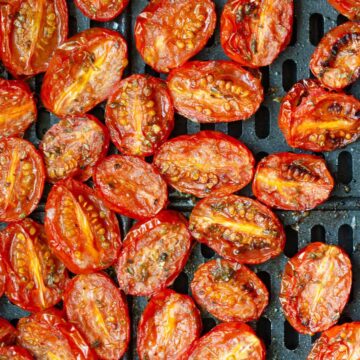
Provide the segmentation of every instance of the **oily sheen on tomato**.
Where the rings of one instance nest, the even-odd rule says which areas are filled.
[[[117,32],[102,28],[91,28],[77,34],[68,40],[55,51],[43,80],[41,91],[41,99],[46,108],[59,117],[63,117],[67,115],[80,115],[87,112],[101,102],[107,99],[118,85],[121,79],[123,71],[127,64],[127,45],[122,36]]]
[[[352,269],[350,260],[347,254],[339,247],[316,242],[307,246],[296,255],[290,259],[285,268],[282,280],[280,294],[280,301],[285,315],[290,324],[299,332],[305,334],[312,334],[327,330],[337,322],[348,300],[352,283]]]
[[[7,346],[3,347],[0,347],[0,359],[3,360],[32,360],[33,358],[27,350],[19,346]]]
[[[203,123],[209,123],[228,122],[247,119],[253,115],[258,109],[263,100],[263,90],[259,73],[246,70],[236,63],[228,61],[191,61],[179,68],[172,70],[167,80],[176,111],[185,117],[193,121]]]
[[[130,0],[101,0],[97,1],[89,0],[75,0],[76,6],[80,9],[83,14],[93,20],[100,21],[109,21],[113,19],[119,15],[125,8],[128,4]]]
[[[16,339],[16,330],[6,319],[2,318],[0,318],[0,348],[1,348],[8,345],[12,345],[15,343]]]
[[[345,16],[352,20],[359,20],[360,18],[360,9],[359,0],[328,0],[331,5],[338,11]]]

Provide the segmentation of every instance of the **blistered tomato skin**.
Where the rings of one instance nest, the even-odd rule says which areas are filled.
[[[0,318],[0,349],[5,346],[14,344],[16,340],[16,329],[6,320],[2,318]]]
[[[167,289],[158,293],[151,298],[141,317],[138,328],[138,334],[137,349],[140,360],[152,359],[155,360],[165,359],[172,360],[181,360],[194,341],[199,338],[201,330],[201,319],[199,311],[190,296],[179,294],[172,290]]]
[[[252,116],[258,109],[263,100],[264,95],[260,77],[258,77],[243,68],[238,63],[227,61],[193,61],[187,63],[181,67],[171,71],[167,80],[176,111],[185,117],[195,122],[204,123],[230,122],[238,120],[245,120]]]
[[[345,16],[352,20],[360,20],[360,10],[359,1],[357,0],[328,0],[331,5],[338,11]]]
[[[101,0],[95,2],[91,0],[75,0],[76,6],[80,9],[83,14],[93,20],[100,21],[109,21],[117,17],[125,8],[128,4],[130,0],[110,0],[112,1],[105,0]]]
[[[290,259],[285,268],[282,280],[280,294],[280,301],[285,315],[290,324],[299,332],[305,334],[312,334],[327,330],[337,322],[348,300],[352,283],[352,269],[350,260],[348,256],[341,248],[317,242],[307,246],[296,255]]]
[[[3,360],[32,360],[33,358],[28,351],[23,348],[19,346],[6,346],[4,347],[0,347],[0,359]]]

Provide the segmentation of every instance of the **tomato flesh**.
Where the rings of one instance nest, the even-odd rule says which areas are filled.
[[[119,15],[125,8],[128,4],[130,0],[101,0],[97,1],[89,0],[75,0],[76,6],[80,9],[83,14],[93,20],[100,21],[109,21],[113,19]]]
[[[28,351],[23,348],[19,346],[6,346],[4,347],[0,347],[0,359],[3,360],[32,360],[33,358]]]
[[[6,319],[0,318],[0,349],[5,346],[14,344],[16,340],[16,330]]]
[[[345,16],[352,20],[359,20],[360,18],[360,7],[359,0],[328,0],[329,2],[334,8]]]

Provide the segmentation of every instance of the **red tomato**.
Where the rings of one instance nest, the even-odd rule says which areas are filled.
[[[2,318],[0,318],[0,349],[5,346],[14,344],[16,340],[16,329],[6,320]]]
[[[293,147],[317,152],[330,151],[343,147],[357,140],[360,136],[360,101],[353,97],[342,92],[331,92],[320,86],[318,82],[314,80],[304,80],[297,83],[282,100],[279,117],[279,126],[283,133],[288,144]]]
[[[98,119],[91,115],[85,115],[81,116],[67,117],[50,128],[44,136],[40,144],[39,148],[43,155],[45,162],[48,181],[55,182],[71,176],[82,181],[87,181],[92,175],[94,165],[102,158],[106,155],[109,144],[109,134],[107,129]]]
[[[182,65],[201,50],[207,43],[214,31],[216,23],[216,19],[215,6],[212,0],[202,0],[201,2],[194,0],[152,0],[149,4],[137,18],[135,26],[135,34],[136,46],[145,62],[159,72],[168,72],[172,69]]]
[[[329,198],[331,192],[334,186],[334,181],[326,166],[326,162],[320,157],[312,155],[288,153],[279,153],[268,156],[261,160],[257,167],[253,184],[253,192],[257,199],[269,206],[285,210],[303,211],[312,209]]]
[[[87,275],[79,275],[72,279],[67,288],[64,298],[64,305],[68,320],[77,327],[84,337],[94,350],[99,358],[103,360],[109,360],[120,359],[126,350],[130,337],[130,323],[127,305],[125,298],[120,291],[108,277],[100,273],[95,273]]]
[[[8,347],[0,347],[0,359],[3,360],[32,360],[33,358],[28,351],[23,348],[19,346],[10,346]]]
[[[191,236],[188,230],[188,225],[187,221],[181,214],[174,211],[164,210],[150,220],[139,222],[130,230],[125,239],[116,267],[117,275],[120,286],[127,294],[141,296],[150,296],[156,292],[170,286],[186,264],[191,248]]]
[[[111,209],[121,214],[132,218],[141,220],[152,217],[161,211],[167,205],[167,186],[155,167],[139,158],[119,155],[112,155],[99,163],[95,170],[94,176],[94,180],[98,193],[106,202]]]
[[[269,294],[267,288],[257,276],[257,275],[245,266],[217,258],[201,265],[195,273],[191,286],[192,295],[197,303],[214,316],[223,321],[239,321],[246,322],[256,320],[259,318],[267,305],[269,300]]]
[[[194,341],[199,338],[201,331],[201,320],[200,313],[190,296],[180,294],[168,289],[167,289],[153,296],[147,305],[141,317],[138,328],[137,339],[137,349],[140,360],[158,360],[162,359],[173,360],[181,360]]]
[[[329,2],[334,8],[345,16],[346,16],[350,19],[355,20],[360,20],[360,5],[359,0],[328,0]]]
[[[57,183],[51,190],[48,196],[46,205],[45,228],[48,238],[49,246],[57,257],[63,261],[65,265],[70,271],[78,274],[89,273],[106,268],[112,265],[117,258],[121,244],[121,236],[118,222],[114,213],[109,210],[104,203],[96,194],[94,190],[87,186],[70,178]]]
[[[352,276],[351,263],[347,254],[340,247],[323,244],[318,242],[308,245],[292,258],[289,261],[285,267],[281,285],[280,300],[285,315],[290,324],[300,333],[309,334],[325,331],[336,323],[349,298],[352,282]]]
[[[243,68],[237,63],[226,61],[192,61],[179,68],[172,71],[168,78],[168,86],[172,95],[176,111],[182,115],[193,121],[203,123],[209,123],[228,122],[247,119],[253,115],[258,109],[263,100],[263,88],[261,84],[261,79]]]
[[[251,180],[253,176],[255,160],[248,148],[239,141],[229,136],[219,132],[211,131],[201,131],[195,134],[179,136],[163,144],[154,158],[154,164],[157,166],[167,182],[178,191],[192,194],[198,197],[205,197],[210,195],[227,195],[239,190],[246,186]]]
[[[11,0],[1,4],[0,9],[0,38],[2,39],[0,49],[0,56],[4,64],[11,73],[16,76],[24,75],[31,76],[47,70],[51,56],[56,48],[63,43],[67,36],[68,32],[68,14],[66,0]]]
[[[117,32],[101,28],[91,28],[75,35],[56,50],[52,58],[42,84],[41,97],[43,104],[52,112],[58,116],[63,117],[67,115],[77,115],[86,113],[98,104],[108,98],[120,82],[123,71],[127,64],[127,45],[122,36]]]
[[[147,156],[152,155],[159,145],[167,139],[174,126],[174,112],[171,97],[166,85],[162,80],[146,75],[133,75],[128,78],[121,81],[119,89],[112,94],[108,101],[106,108],[106,124],[110,130],[111,137],[117,148],[124,154],[138,156]]]
[[[12,222],[21,220],[35,210],[40,200],[43,190],[45,178],[45,171],[43,161],[40,155],[32,144],[28,141],[17,138],[4,138],[0,140],[0,221]]]
[[[257,0],[253,1],[243,0],[228,0],[224,7],[221,19],[221,43],[225,52],[232,60],[236,61],[245,66],[255,68],[270,65],[287,46],[290,41],[292,32],[294,6],[292,0],[285,0],[267,1]]]
[[[223,197],[209,197],[198,202],[194,208],[190,216],[190,227],[191,233],[196,240],[209,246],[221,256],[225,258],[239,263],[250,264],[256,264],[264,262],[280,254],[284,248],[285,242],[285,235],[283,227],[274,213],[269,209],[257,201],[248,198],[235,195],[230,195]]]
[[[97,1],[91,0],[75,0],[76,6],[80,9],[83,14],[93,20],[100,21],[109,21],[113,19],[119,15],[125,8],[128,4],[130,0],[101,0]]]

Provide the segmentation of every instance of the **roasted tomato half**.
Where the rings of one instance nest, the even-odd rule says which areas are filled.
[[[93,20],[100,21],[109,21],[113,19],[119,15],[129,3],[129,0],[101,0],[97,1],[89,0],[75,0],[75,3],[84,15],[88,17]]]
[[[106,268],[112,265],[117,258],[121,244],[121,236],[118,222],[114,213],[110,211],[103,201],[98,197],[93,189],[81,183],[71,179],[67,179],[57,183],[50,191],[47,201],[46,206],[45,229],[47,233],[49,245],[52,250],[64,263],[69,270],[75,273],[80,274],[92,272]]]
[[[253,183],[253,192],[257,199],[269,206],[280,209],[298,211],[311,210],[321,203],[328,199],[334,186],[334,181],[326,166],[325,161],[320,157],[312,155],[288,153],[279,153],[268,156],[260,161],[257,167]]]
[[[27,350],[19,346],[7,346],[5,347],[0,347],[0,360],[32,360],[33,358]]]
[[[190,296],[180,294],[168,289],[167,289],[153,296],[147,305],[141,317],[138,328],[137,339],[137,350],[141,360],[155,360],[166,359],[181,360],[194,341],[199,338],[201,330],[201,320],[200,313]]]
[[[153,0],[143,11],[138,17],[135,26],[135,34],[136,46],[146,63],[159,72],[168,72],[172,69],[182,65],[202,49],[210,38],[214,31],[216,23],[216,19],[215,6],[212,0],[204,0],[200,1],[192,0]]]
[[[108,101],[106,109],[106,124],[110,130],[111,139],[122,154],[138,156],[147,156],[152,155],[159,145],[167,139],[174,126],[174,112],[171,97],[166,85],[162,80],[146,75],[133,75],[128,78],[121,81],[119,89],[112,94]]]
[[[154,163],[169,184],[176,189],[181,192],[189,193],[201,198],[210,195],[227,195],[239,190],[246,186],[252,179],[254,172],[254,157],[247,147],[234,138],[219,132],[213,131],[201,131],[192,135],[185,135],[174,138],[162,145],[154,159]]]
[[[280,110],[279,119],[279,126],[283,133],[288,144],[293,147],[317,152],[330,151],[343,147],[357,140],[360,136],[360,101],[353,97],[342,92],[332,92],[325,89],[315,80],[303,80],[295,85],[283,99]]]
[[[177,69],[174,69],[170,74],[167,81],[174,103],[176,111],[182,115],[193,121],[203,123],[209,123],[228,122],[247,119],[253,115],[258,109],[263,100],[263,89],[260,78],[242,68],[239,64],[228,61],[192,61]]]
[[[142,296],[150,296],[156,292],[172,284],[187,262],[191,247],[191,236],[188,230],[188,225],[187,221],[181,214],[174,211],[164,210],[150,220],[137,223],[129,232],[124,241],[123,247],[116,268],[118,280],[121,288],[128,294]]]
[[[68,40],[55,51],[43,80],[41,91],[41,98],[44,105],[52,112],[58,116],[63,117],[67,115],[78,115],[86,113],[98,104],[108,98],[120,82],[123,71],[127,64],[127,45],[122,36],[117,32],[102,28],[92,28],[79,33]]]
[[[307,246],[290,260],[285,267],[281,285],[280,300],[285,315],[290,324],[300,333],[309,334],[325,331],[337,322],[348,300],[352,283],[352,271],[350,259],[346,253],[339,247],[324,244],[317,242]]]
[[[109,134],[107,128],[97,119],[91,115],[84,115],[82,116],[74,116],[63,119],[48,130],[43,138],[39,148],[43,155],[45,161],[47,176],[48,180],[53,183],[68,177],[73,177],[84,182],[92,176],[94,165],[102,158],[106,155],[109,144]]]
[[[42,195],[45,179],[45,171],[43,161],[40,155],[32,144],[28,141],[17,138],[4,138],[0,140],[0,221],[12,222],[22,220],[33,211],[37,206]]]
[[[16,330],[6,319],[0,318],[0,348],[4,346],[11,345],[15,343],[16,339]]]
[[[293,19],[293,0],[257,0],[253,1],[245,0],[229,0],[224,7],[221,19],[221,43],[226,54],[233,60],[245,66],[255,68],[270,65],[286,47],[291,39]]]
[[[230,262],[226,260],[216,259],[218,260],[212,260],[200,266],[195,273],[191,286],[192,295],[197,303],[214,316],[223,321],[240,321],[245,322],[257,320],[261,315],[268,303],[269,297],[268,290],[256,274],[249,269],[244,265]]]
[[[13,75],[18,76],[22,75],[31,76],[47,70],[51,56],[56,48],[63,43],[67,36],[68,32],[68,16],[66,0],[12,0],[3,2],[0,7],[0,36],[1,40],[0,53],[1,60],[7,68]]]
[[[359,0],[328,0],[331,5],[338,11],[350,19],[355,20],[360,20],[360,5]]]
[[[100,273],[95,273],[86,275],[79,275],[72,279],[67,288],[64,298],[64,306],[66,311],[67,319],[76,326],[83,335],[88,344],[93,348],[99,358],[103,360],[112,360],[121,358],[127,348],[130,336],[130,323],[126,301],[124,296],[111,280],[110,278]]]

